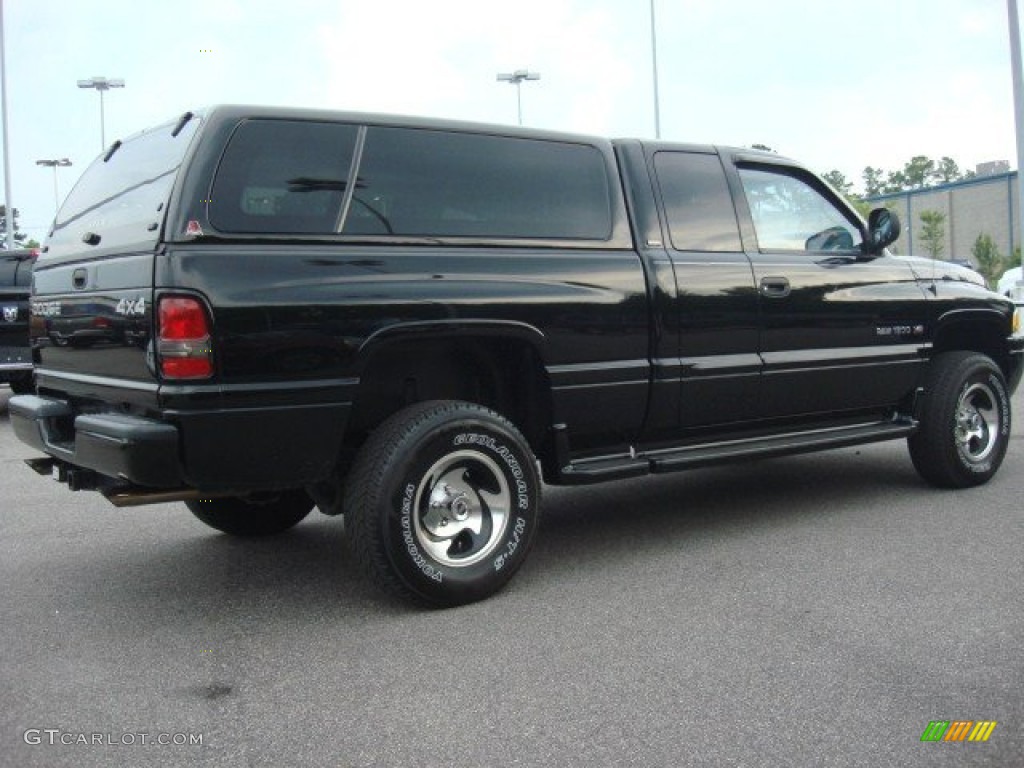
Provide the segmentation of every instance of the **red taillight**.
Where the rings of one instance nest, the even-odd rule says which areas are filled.
[[[169,297],[160,298],[158,314],[158,350],[161,372],[165,378],[182,379],[197,379],[210,377],[213,373],[213,359],[208,321],[203,305],[196,299],[189,297]]]

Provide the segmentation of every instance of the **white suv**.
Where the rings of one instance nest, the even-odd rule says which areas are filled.
[[[997,292],[1008,297],[1019,303],[1024,301],[1024,281],[1022,281],[1022,267],[1015,267],[1006,270],[998,282],[997,287]]]

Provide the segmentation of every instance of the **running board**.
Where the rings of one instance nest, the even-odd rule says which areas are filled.
[[[778,435],[679,447],[635,454],[587,459],[570,462],[560,473],[560,482],[571,485],[585,484],[702,467],[748,459],[756,459],[812,452],[901,438],[911,435],[918,428],[918,422],[908,418]]]

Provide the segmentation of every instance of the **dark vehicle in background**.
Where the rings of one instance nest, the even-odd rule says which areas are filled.
[[[33,265],[39,253],[37,249],[17,249],[13,250],[0,250],[0,383],[8,383],[15,393],[26,393],[32,391],[32,359],[29,341],[29,298]]]
[[[907,439],[913,464],[928,483],[958,489],[986,482],[998,469],[1010,442],[1010,395],[1020,381],[1024,342],[1015,305],[960,271],[893,257],[885,249],[899,234],[898,218],[881,208],[864,221],[833,189],[800,165],[771,153],[712,146],[598,138],[516,128],[388,116],[247,107],[220,107],[180,118],[115,144],[88,169],[63,205],[35,270],[31,317],[38,394],[12,397],[9,409],[17,436],[46,455],[29,463],[77,490],[96,489],[119,506],[181,499],[202,522],[233,535],[267,535],[287,530],[317,506],[328,515],[342,515],[353,555],[374,581],[398,594],[439,606],[485,598],[503,586],[524,561],[539,524],[541,485],[589,483],[891,439]]]

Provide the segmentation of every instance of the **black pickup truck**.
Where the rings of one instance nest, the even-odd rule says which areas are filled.
[[[11,420],[20,439],[46,454],[29,464],[77,489],[97,489],[118,506],[182,499],[200,520],[228,534],[255,535],[283,532],[317,507],[329,516],[343,513],[353,555],[377,582],[406,597],[442,606],[477,600],[501,588],[523,562],[538,529],[541,484],[587,483],[905,437],[919,475],[932,484],[956,488],[984,483],[997,471],[1009,443],[1011,394],[1020,381],[1024,343],[1013,303],[989,290],[968,269],[889,255],[900,222],[881,208],[865,222],[824,181],[789,159],[744,149],[591,137],[426,119],[232,106],[192,113],[113,145],[91,165],[62,207],[34,273],[31,326],[37,393],[10,399]]]
[[[0,383],[7,383],[15,393],[27,393],[32,391],[32,377],[33,365],[29,341],[29,299],[32,269],[39,250],[29,248],[0,250],[0,321]]]

